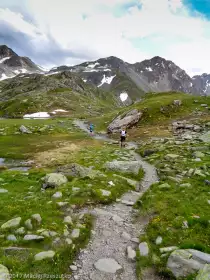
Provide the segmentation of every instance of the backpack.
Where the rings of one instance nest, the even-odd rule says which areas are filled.
[[[121,136],[125,137],[126,135],[126,131],[124,130],[121,131]]]

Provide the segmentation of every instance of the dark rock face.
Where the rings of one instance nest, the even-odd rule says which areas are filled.
[[[26,73],[32,73],[36,72],[37,73],[41,73],[42,71],[39,67],[28,58],[26,57],[21,57],[16,54],[13,50],[9,48],[5,45],[1,45],[0,48],[0,80],[2,80],[13,77],[19,74]]]
[[[79,74],[84,81],[105,90],[113,90],[119,98],[122,92],[127,92],[132,102],[138,100],[147,92],[162,92],[173,91],[184,92],[197,95],[202,94],[210,94],[210,75],[205,74],[201,76],[196,76],[192,78],[182,69],[172,62],[158,56],[154,57],[151,59],[138,62],[134,64],[130,64],[116,57],[111,56],[111,57],[104,58],[91,62],[86,62],[79,65],[69,67],[63,66],[57,68],[53,68],[51,72],[66,70]]]

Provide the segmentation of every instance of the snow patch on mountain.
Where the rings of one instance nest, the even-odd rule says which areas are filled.
[[[61,113],[69,112],[63,109],[57,109],[52,112],[50,113],[55,114],[59,112],[63,112]]]
[[[147,70],[151,72],[153,71],[151,67],[146,67],[146,71]]]
[[[0,62],[1,63],[2,63],[7,60],[11,58],[9,57],[5,57],[1,59]]]
[[[93,68],[98,65],[101,65],[97,62],[93,64],[90,64],[86,67]]]
[[[127,92],[124,92],[120,94],[120,98],[122,102],[126,101],[128,97],[128,96]]]
[[[104,74],[101,82],[98,86],[99,87],[101,87],[104,83],[109,84],[111,84],[112,80],[114,79],[116,75],[108,77],[107,78]]]
[[[10,78],[12,78],[5,75],[7,74],[3,73],[1,78],[0,79],[0,80],[4,80]]]

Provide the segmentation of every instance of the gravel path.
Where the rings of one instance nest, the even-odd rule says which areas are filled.
[[[102,206],[91,211],[90,213],[96,217],[91,241],[85,249],[81,251],[76,262],[78,269],[73,274],[72,279],[87,280],[137,280],[136,276],[135,261],[128,260],[127,249],[129,245],[135,251],[139,243],[138,238],[141,232],[143,233],[144,228],[147,221],[142,221],[142,223],[138,224],[133,221],[135,211],[132,206],[152,184],[158,181],[158,178],[155,167],[142,160],[142,159],[135,151],[131,151],[135,158],[140,162],[145,173],[144,179],[140,182],[140,192],[134,192],[132,191],[125,194],[114,204],[106,206]],[[85,131],[88,131],[84,123],[80,121],[75,121],[75,124]],[[128,149],[136,145],[133,143],[128,143]]]

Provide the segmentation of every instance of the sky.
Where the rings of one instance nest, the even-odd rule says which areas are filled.
[[[116,56],[130,63],[140,62],[145,59],[149,59],[156,55],[172,61],[185,70],[191,76],[204,73],[210,73],[210,66],[208,55],[210,48],[210,0],[0,0],[0,44],[5,44],[21,56],[28,56],[36,63],[47,68],[62,65],[73,65],[109,56]]]

